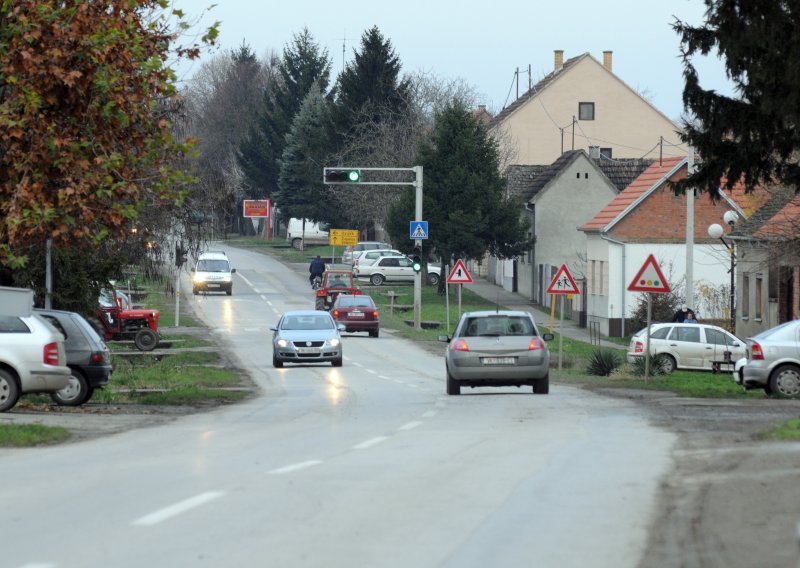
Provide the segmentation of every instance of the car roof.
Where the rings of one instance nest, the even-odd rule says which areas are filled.
[[[485,310],[481,311],[465,312],[462,317],[488,317],[500,315],[507,316],[523,316],[532,318],[529,312],[521,310]]]
[[[326,315],[331,317],[329,312],[321,310],[294,310],[292,311],[287,311],[283,313],[283,317],[292,316],[314,316],[322,314]]]
[[[223,259],[227,260],[227,254],[223,251],[206,251],[200,253],[198,259]]]

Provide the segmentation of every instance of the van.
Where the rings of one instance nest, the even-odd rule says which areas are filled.
[[[236,269],[231,267],[228,257],[224,251],[208,251],[200,253],[195,268],[192,269],[193,275],[193,294],[196,295],[201,291],[208,292],[212,291],[219,292],[224,291],[228,296],[232,295],[232,274],[236,272]]]
[[[328,223],[316,223],[306,219],[304,228],[302,219],[291,218],[287,226],[287,240],[293,248],[300,249],[304,241],[307,244],[329,244]]]

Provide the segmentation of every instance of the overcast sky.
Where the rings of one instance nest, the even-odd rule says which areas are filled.
[[[198,17],[202,7],[217,3],[199,20],[203,26],[221,20],[219,50],[232,50],[246,42],[259,57],[274,49],[280,54],[294,34],[306,26],[320,45],[328,50],[333,62],[333,80],[342,69],[344,44],[344,61],[350,61],[364,31],[376,25],[392,44],[405,72],[423,70],[445,79],[461,78],[475,88],[490,111],[497,112],[516,98],[515,68],[520,68],[519,94],[528,89],[528,65],[534,83],[553,69],[553,50],[563,49],[565,59],[587,52],[602,62],[604,49],[613,51],[613,73],[648,98],[663,114],[676,121],[683,111],[681,96],[683,84],[679,39],[670,26],[676,18],[696,25],[703,21],[705,6],[702,0],[674,0],[670,2],[651,0],[495,0],[489,3],[470,0],[406,0],[394,3],[383,0],[301,0],[274,2],[255,0],[174,0],[175,5]],[[696,61],[702,84],[730,94],[721,62],[714,57],[706,61]],[[189,78],[200,66],[196,62],[190,67],[180,67],[179,75]],[[204,53],[201,62],[220,51]]]

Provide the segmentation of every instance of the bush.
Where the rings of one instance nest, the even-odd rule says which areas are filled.
[[[587,372],[589,375],[600,376],[610,376],[613,371],[623,362],[616,350],[608,349],[599,349],[594,351],[589,361]]]
[[[649,376],[656,376],[667,374],[664,369],[665,359],[666,355],[662,354],[654,355],[650,360]],[[631,365],[631,374],[635,376],[645,376],[645,357],[637,357]]]

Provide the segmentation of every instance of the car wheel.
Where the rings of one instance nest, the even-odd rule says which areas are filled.
[[[549,373],[542,378],[535,381],[532,388],[534,394],[549,394]]]
[[[796,397],[800,396],[800,369],[792,365],[782,365],[773,371],[769,381],[770,387],[774,394],[781,397]]]
[[[86,397],[84,401],[84,403],[88,402],[93,396],[94,392],[95,392],[95,388],[91,386],[87,388],[87,392]]]
[[[660,360],[660,366],[662,370],[665,374],[672,374],[677,368],[677,363],[675,359],[672,355],[666,354],[662,354],[657,356]]]
[[[376,274],[371,275],[370,280],[371,284],[375,286],[381,286],[385,279],[384,276],[378,273],[374,273]]]
[[[376,329],[369,332],[370,337],[376,338],[379,337],[379,330]]]
[[[343,361],[342,357],[339,357],[339,358],[332,360],[332,366],[335,367],[340,367],[343,365]]]
[[[315,303],[315,309],[319,311],[325,311],[325,299],[322,297],[317,297]]]
[[[460,387],[459,383],[450,375],[449,371],[447,371],[447,380],[446,391],[448,395],[461,395]]]
[[[440,278],[439,275],[432,273],[428,273],[428,283],[432,286],[438,286]]]
[[[135,347],[141,351],[152,351],[158,345],[158,336],[152,329],[146,328],[141,328],[136,334],[134,338]]]
[[[20,388],[15,378],[6,370],[0,369],[0,412],[4,412],[14,407],[18,400],[20,395]]]
[[[82,373],[74,369],[71,369],[71,374],[68,385],[59,391],[53,392],[50,395],[53,401],[62,406],[67,406],[72,407],[82,405],[88,398],[88,384]]]
[[[276,368],[283,368],[283,362],[277,358],[275,354],[273,354],[273,367]]]
[[[232,294],[232,289],[228,289],[227,291],[226,289],[226,294],[229,296],[233,295]]]

